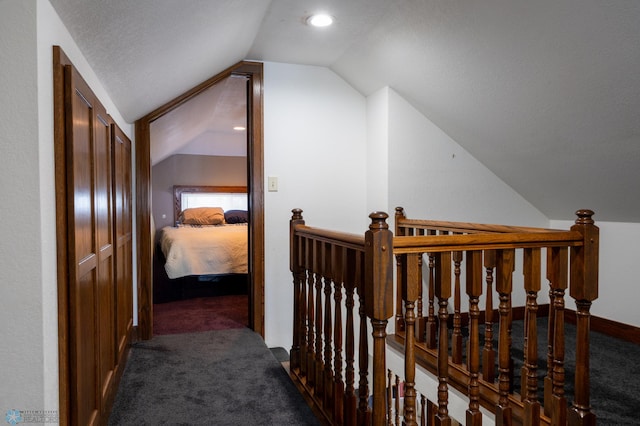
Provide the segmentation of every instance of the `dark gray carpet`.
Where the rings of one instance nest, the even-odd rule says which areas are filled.
[[[156,336],[152,340],[134,344],[120,386],[109,421],[109,425],[315,425],[320,424],[282,367],[259,335],[245,328],[172,335]]]
[[[593,331],[590,334],[590,401],[597,418],[598,425],[640,425],[638,410],[640,406],[640,346]],[[566,323],[565,334],[565,367],[566,371],[565,382],[565,394],[570,405],[573,400],[574,388],[575,355],[576,339],[575,326]],[[539,400],[543,400],[543,377],[546,373],[547,337],[548,322],[546,317],[537,318],[538,335],[539,379]],[[515,371],[519,373],[523,357],[523,321],[513,321],[513,354]],[[515,381],[516,390],[520,388],[520,378],[516,376]]]

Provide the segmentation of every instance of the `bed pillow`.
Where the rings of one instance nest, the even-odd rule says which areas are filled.
[[[224,213],[224,216],[226,223],[231,224],[244,223],[248,223],[248,212],[245,210],[229,210]]]
[[[179,222],[183,224],[196,225],[219,225],[224,223],[224,212],[222,208],[218,207],[201,207],[197,208],[193,208],[185,209],[180,215]]]

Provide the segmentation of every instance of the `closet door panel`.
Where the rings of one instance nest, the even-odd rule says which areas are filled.
[[[114,367],[116,363],[114,343],[115,338],[114,299],[114,261],[112,215],[112,206],[111,201],[112,189],[110,119],[101,105],[97,104],[95,109],[94,129],[95,141],[95,188],[96,234],[98,254],[98,289],[97,300],[98,306],[99,362],[99,374],[101,390],[101,400],[105,400],[109,392],[112,381]]]
[[[60,424],[81,425],[106,425],[124,367],[133,329],[131,196],[131,142],[117,127],[100,102],[61,49],[54,45],[54,131],[56,166],[56,221],[58,244],[58,273],[60,404]]]
[[[97,312],[98,259],[95,228],[95,143],[93,131],[94,103],[93,94],[72,67],[65,67],[65,78],[66,82],[65,99],[68,113],[66,117],[67,135],[67,176],[69,212],[69,240],[70,244],[69,263],[70,278],[69,301],[71,322],[70,326],[71,364],[71,408],[76,414],[75,419],[78,424],[92,425],[97,423],[100,406],[98,368],[99,362]]]
[[[113,174],[114,200],[114,216],[116,256],[116,303],[117,359],[121,360],[126,349],[133,326],[132,249],[132,244],[131,185],[131,142],[117,126],[112,125]]]

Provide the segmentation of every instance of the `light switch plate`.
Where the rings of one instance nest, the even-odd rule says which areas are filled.
[[[268,191],[271,192],[277,192],[278,190],[278,178],[273,176],[269,176],[268,179]]]

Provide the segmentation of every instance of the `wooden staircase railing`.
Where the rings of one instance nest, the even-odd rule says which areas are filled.
[[[595,424],[595,416],[589,402],[589,313],[591,302],[597,298],[598,252],[598,229],[593,223],[591,210],[577,211],[578,218],[569,231],[407,219],[400,207],[396,211],[396,236],[388,229],[386,213],[372,213],[370,228],[363,237],[305,226],[301,210],[295,209],[291,221],[291,269],[294,280],[294,318],[290,373],[327,423],[351,425],[386,424],[426,424],[447,425],[457,422],[449,413],[449,389],[456,389],[469,399],[464,421],[468,425],[482,424],[481,406],[495,415],[496,425]],[[565,394],[564,298],[567,287],[577,306],[574,391],[571,406]],[[512,353],[513,288],[520,280],[513,273],[522,262],[522,286],[526,296],[524,307],[524,335],[522,367],[517,373]],[[547,354],[538,354],[537,299],[544,270],[549,283]],[[404,357],[402,409],[392,403],[390,373],[385,360],[387,350],[400,350]],[[416,389],[416,365],[437,377],[437,398],[426,402],[424,390]],[[538,359],[546,358],[546,369],[542,386],[538,385]],[[393,318],[394,334],[387,336],[388,319]],[[494,287],[499,301],[497,312],[493,309]],[[484,289],[484,312],[480,307]],[[461,298],[463,283],[467,298]],[[495,348],[494,330],[497,335],[497,354]],[[520,377],[520,388],[514,385]],[[394,288],[394,267],[397,284]]]

